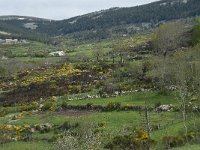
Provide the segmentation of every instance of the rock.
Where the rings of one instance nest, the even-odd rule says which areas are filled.
[[[114,94],[116,95],[119,95],[119,92],[117,91],[116,90]]]
[[[32,110],[33,113],[36,113],[40,110]]]
[[[17,118],[15,114],[12,118],[12,120],[17,120]]]
[[[87,98],[92,98],[92,96],[88,95],[87,94]]]
[[[96,98],[100,98],[100,96],[96,95]]]
[[[40,103],[39,108],[41,108],[45,105],[41,104]]]
[[[200,107],[196,106],[193,106],[192,110],[193,108],[193,111],[195,111],[199,112],[200,111]]]
[[[168,105],[161,105],[154,110],[157,112],[163,112],[172,111],[173,110],[173,106],[170,104]]]
[[[35,133],[35,128],[31,128],[30,131],[31,133]]]
[[[39,131],[43,133],[48,131],[52,129],[52,125],[48,123],[44,123],[46,124],[40,124],[35,126],[35,130]]]

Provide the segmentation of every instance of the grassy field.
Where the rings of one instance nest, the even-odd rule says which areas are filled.
[[[0,145],[0,150],[51,150],[53,149],[51,144],[47,142],[15,142],[11,143],[2,145]]]
[[[11,57],[36,57],[48,55],[49,52],[56,51],[56,47],[42,43],[38,42],[30,41],[27,43],[11,44],[0,45],[0,49],[1,53],[2,53],[6,56]]]
[[[105,135],[109,133],[109,138],[113,137],[120,134],[124,129],[139,128],[145,128],[145,115],[143,111],[121,111],[99,112],[95,112],[67,111],[57,112],[51,111],[34,113],[30,112],[25,112],[22,118],[15,120],[10,119],[10,115],[19,114],[13,110],[18,110],[18,108],[14,108],[10,107],[9,109],[11,113],[4,117],[5,118],[0,118],[0,124],[4,124],[21,125],[33,125],[37,124],[48,123],[52,124],[55,128],[60,126],[65,122],[75,123],[79,123],[81,128],[83,124],[105,124],[101,129]],[[171,95],[166,96],[162,96],[155,92],[140,92],[113,98],[106,98],[90,100],[74,101],[69,102],[70,105],[84,105],[92,101],[93,104],[100,105],[106,105],[110,102],[119,102],[123,105],[143,105],[148,96],[148,99],[150,105],[154,106],[155,103],[160,102],[163,104],[167,104],[171,103],[176,105],[175,96]],[[151,133],[152,138],[156,140],[160,139],[164,136],[169,135],[174,135],[178,134],[178,131],[183,128],[181,121],[181,114],[177,112],[164,112],[162,113],[150,112],[150,116],[151,126],[157,125],[159,124],[161,128],[157,131]],[[12,150],[16,147],[20,150],[31,150],[36,149],[40,150],[46,149],[51,150],[53,143],[48,141],[55,137],[57,133],[53,130],[49,132],[41,134],[42,133],[34,133],[32,136],[34,140],[30,142],[14,142],[6,144],[1,145],[0,149],[4,150]],[[105,142],[109,139],[104,138]],[[195,145],[190,147],[194,149]]]
[[[200,150],[200,145],[188,145],[188,146],[172,149],[175,150]]]
[[[109,134],[109,137],[113,137],[120,134],[124,129],[129,128],[136,128],[141,127],[145,128],[144,119],[144,115],[139,112],[135,112],[129,111],[125,112],[119,111],[112,112],[92,112],[87,114],[83,114],[79,116],[68,116],[67,112],[65,113],[54,113],[56,112],[49,113],[49,112],[42,114],[28,115],[21,119],[10,124],[21,125],[27,124],[31,125],[43,123],[49,123],[55,125],[53,126],[58,126],[62,124],[66,121],[73,123],[77,122],[81,124],[97,124],[101,123],[105,124],[102,129],[105,134]],[[165,137],[167,135],[175,135],[178,133],[179,129],[183,128],[181,123],[175,123],[179,120],[180,122],[180,114],[171,112],[165,113],[155,113],[151,112],[150,115],[151,124],[154,125],[160,124],[162,129],[158,131],[152,133],[152,138],[156,140],[164,136],[163,133],[165,133]],[[34,149],[51,149],[52,142],[46,142],[45,140],[53,138],[55,135],[54,131],[50,131],[52,132],[41,134],[39,133],[33,134],[33,139],[41,142],[16,142],[9,144],[7,144],[0,146],[0,149],[4,149],[8,150],[12,149],[16,147],[21,150],[25,150],[31,146],[30,150]],[[103,139],[106,141],[109,139]],[[172,126],[172,121],[174,122]],[[165,121],[162,119],[165,118]]]

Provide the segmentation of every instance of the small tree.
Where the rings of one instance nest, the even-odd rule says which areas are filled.
[[[88,62],[89,59],[86,53],[82,52],[78,52],[77,54],[76,52],[76,58],[79,60],[77,61]]]
[[[97,62],[99,62],[101,57],[103,57],[104,52],[103,51],[103,47],[99,44],[94,46],[94,50],[93,54],[96,58]]]
[[[200,71],[199,62],[196,60],[199,60],[200,56],[200,51],[198,50],[191,50],[191,53],[178,53],[174,59],[174,67],[173,71],[175,78],[175,84],[177,88],[178,92],[178,98],[180,102],[180,109],[182,113],[183,120],[183,124],[185,129],[185,133],[187,136],[188,132],[187,121],[188,113],[194,111],[189,109],[190,104],[192,97],[198,97],[200,93],[199,92],[200,84],[199,86],[200,78]]]
[[[125,60],[124,59],[124,58],[126,55],[129,48],[129,45],[127,41],[123,40],[117,40],[117,41],[113,43],[113,52],[114,50],[116,54],[117,53],[120,58],[120,64],[123,64]]]
[[[116,53],[114,49],[112,49],[112,50],[108,52],[108,54],[112,60],[113,65],[115,62],[116,57]]]
[[[169,54],[173,51],[175,52],[177,49],[181,47],[182,39],[182,35],[184,31],[184,25],[180,23],[176,22],[171,22],[173,23],[169,23],[162,25],[155,31],[152,43],[153,43],[153,47],[154,51],[157,55],[158,61],[156,67],[157,65],[159,76],[159,80],[161,91],[164,91],[166,86],[169,81],[169,64],[171,57],[170,59]]]
[[[200,17],[196,19],[196,24],[193,29],[193,44],[195,45],[199,43],[200,43]]]
[[[0,66],[0,77],[6,74],[6,69],[4,67]]]
[[[175,50],[180,47],[182,39],[182,35],[184,31],[184,25],[180,23],[176,22],[171,22],[173,23],[168,23],[160,26],[155,32],[153,39],[153,42],[154,52],[165,57],[166,57],[169,52]]]

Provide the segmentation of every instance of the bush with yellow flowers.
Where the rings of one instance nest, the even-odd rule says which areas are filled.
[[[56,69],[56,74],[59,75],[67,76],[67,75],[75,73],[79,74],[82,72],[78,69],[74,69],[71,67],[69,66],[71,65],[66,64],[64,65],[63,66],[63,67],[57,70]]]
[[[56,103],[52,102],[48,102],[44,104],[41,108],[42,111],[52,111],[56,110],[57,106]]]
[[[113,150],[114,149],[124,149],[125,146],[127,150],[140,150],[149,149],[154,146],[155,142],[156,141],[152,140],[146,132],[140,129],[131,133],[123,135],[121,135],[114,137],[114,139],[105,146],[105,148]]]
[[[56,96],[52,96],[50,99],[51,101],[56,102],[57,100]]]
[[[76,94],[81,92],[81,88],[83,88],[79,85],[71,85],[67,86],[67,91],[70,93],[75,93]]]
[[[29,103],[33,101],[37,101],[38,102],[40,98],[46,99],[50,98],[54,96],[61,96],[67,94],[72,94],[85,93],[97,88],[102,85],[101,83],[108,78],[107,74],[112,66],[107,66],[103,67],[98,65],[94,66],[90,64],[86,64],[78,66],[74,66],[70,64],[65,64],[60,66],[44,67],[33,69],[27,73],[27,72],[20,76],[16,76],[12,81],[12,85],[6,82],[9,91],[2,94],[2,98],[6,104],[4,105],[9,106],[16,102],[26,104],[24,103]],[[37,106],[36,104],[31,106]]]
[[[29,132],[30,134],[31,128],[29,125],[19,126],[7,124],[3,125],[0,125],[0,143],[5,143],[14,141],[23,140],[25,137],[26,134],[26,137]]]
[[[33,101],[32,103],[28,104],[24,104],[20,107],[20,111],[27,111],[25,112],[29,111],[33,111],[32,110],[38,111],[40,108],[40,103],[38,102]]]
[[[24,115],[23,113],[21,113],[14,115],[12,118],[12,120],[16,120],[21,119],[25,116]]]

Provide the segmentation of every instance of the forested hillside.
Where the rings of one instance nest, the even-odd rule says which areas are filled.
[[[141,30],[142,31],[154,27],[163,22],[168,21],[175,19],[188,18],[194,17],[200,14],[200,0],[164,0],[140,6],[125,8],[113,8],[80,16],[79,16],[64,20],[56,21],[30,17],[9,16],[0,18],[0,31],[11,32],[14,36],[18,35],[23,36],[27,38],[38,40],[47,39],[48,36],[63,35],[67,35],[73,33],[74,38],[83,39],[104,39],[110,37],[115,33],[126,34],[134,34]]]
[[[18,16],[0,16],[0,37],[3,38],[8,38],[13,37],[11,38],[26,39],[38,41],[46,42],[50,41],[49,36],[45,33],[40,32],[36,31],[37,27],[43,25],[48,25],[51,21],[51,20],[39,18],[32,17]]]
[[[173,19],[177,19],[190,17],[194,17],[200,14],[200,0],[162,0],[164,1],[155,2],[150,4],[139,6],[127,8],[114,8],[107,10],[92,13],[85,15],[72,18],[65,20],[54,22],[47,26],[42,26],[37,30],[48,33],[61,34],[65,34],[82,31],[89,30],[96,30],[108,28],[115,26],[131,24],[146,23],[150,23],[150,25],[154,25],[162,21],[168,21]]]

